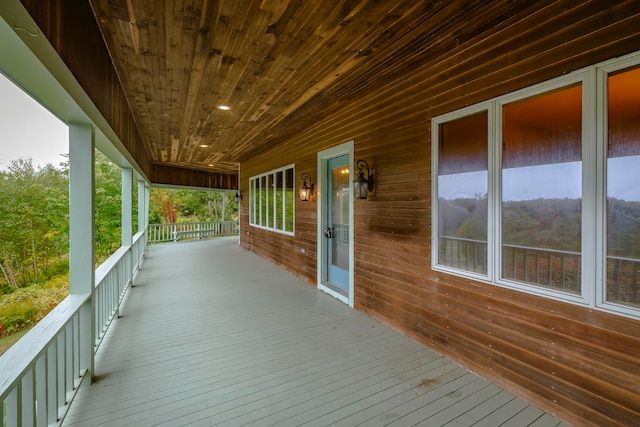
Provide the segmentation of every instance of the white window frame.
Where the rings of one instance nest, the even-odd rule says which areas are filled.
[[[607,78],[609,73],[640,65],[640,51],[632,54],[590,66],[563,76],[497,98],[432,118],[432,269],[528,293],[613,313],[637,319],[640,318],[640,307],[606,301],[606,204],[607,122],[606,118]],[[502,107],[507,104],[567,87],[576,84],[582,84],[582,168],[581,291],[579,295],[539,286],[531,285],[501,278],[502,260],[501,176],[502,172]],[[442,124],[484,111],[488,111],[488,173],[487,276],[438,264],[439,251],[438,244],[438,174],[439,130]]]
[[[488,130],[488,165],[487,184],[488,192],[491,192],[493,178],[491,173],[493,157],[493,148],[489,141],[493,140],[494,130],[492,124],[495,120],[495,106],[490,102],[483,102],[433,118],[432,123],[432,169],[433,173],[432,186],[432,269],[453,273],[478,280],[491,281],[493,277],[492,249],[494,245],[494,237],[491,220],[487,225],[487,275],[438,264],[439,252],[439,208],[438,191],[439,149],[439,130],[441,124],[460,119],[487,111],[488,121],[487,126]],[[491,219],[493,211],[493,204],[488,202],[488,210],[487,217]]]
[[[249,225],[253,227],[293,236],[295,232],[295,164],[290,164],[249,178],[249,188],[250,192],[249,199],[249,209],[253,214],[253,221],[250,217]],[[262,214],[263,210],[262,208],[263,198],[258,196],[261,192],[263,179],[268,182],[270,176],[271,181],[275,186],[277,172],[282,172],[282,176],[283,194],[286,194],[287,182],[287,170],[291,169],[293,179],[292,186],[293,190],[292,195],[292,209],[293,231],[286,231],[286,222],[287,218],[286,211],[287,204],[286,197],[283,197],[281,206],[277,206],[274,188],[270,202],[273,206],[268,206],[266,210],[266,217],[263,222]],[[282,213],[282,220],[281,229],[277,228],[275,222],[277,217],[276,213],[277,209],[281,209]]]
[[[595,234],[597,243],[596,248],[595,278],[601,286],[597,287],[594,297],[596,307],[602,310],[638,319],[640,315],[640,308],[635,308],[631,306],[608,301],[606,297],[607,291],[606,271],[607,255],[606,235],[607,215],[607,151],[608,139],[607,100],[607,84],[609,74],[632,67],[640,65],[640,51],[628,55],[603,62],[596,67],[597,93],[596,92],[597,102],[596,118],[597,124],[597,154],[598,158],[597,165],[597,191],[598,195],[596,212],[597,220],[597,225]]]

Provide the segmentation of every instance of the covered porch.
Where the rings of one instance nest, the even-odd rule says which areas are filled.
[[[69,126],[70,214],[70,296],[0,359],[0,418],[8,425],[74,425],[237,424],[442,425],[557,424],[555,420],[396,333],[396,329],[574,425],[635,425],[640,417],[640,281],[639,269],[640,215],[608,212],[609,199],[640,210],[640,198],[607,193],[616,168],[633,194],[640,157],[640,2],[502,1],[437,2],[425,1],[178,1],[156,2],[91,0],[72,2],[0,1],[0,71]],[[151,186],[234,192],[239,202],[240,249],[236,239],[149,246],[148,209]],[[516,183],[513,202],[520,202],[532,187],[528,179],[502,179],[505,170],[563,164],[576,169],[572,179],[549,173],[549,177],[570,186],[571,197],[548,196],[545,200],[573,200],[571,216],[551,213],[580,238],[551,238],[577,246],[556,248],[540,243],[538,228],[507,221],[502,196],[506,183]],[[338,243],[349,243],[348,277],[342,282],[356,311],[316,290],[332,281],[325,273],[335,223],[329,214],[329,163],[344,157],[345,188],[350,189],[361,160],[371,167],[371,195],[357,202],[349,189],[348,232]],[[95,147],[122,168],[122,247],[95,272],[94,241]],[[481,171],[482,191],[469,191],[451,211],[479,213],[440,231],[440,177]],[[537,121],[503,125],[506,110],[541,99],[554,106],[555,93],[571,92],[569,114],[524,114]],[[138,228],[134,230],[132,191],[138,184]],[[444,128],[461,129],[452,146],[444,142]],[[481,133],[459,125],[469,118],[482,122]],[[552,285],[552,258],[561,266],[558,285]],[[503,241],[507,231],[522,231],[526,239]],[[308,184],[316,189],[309,199],[295,195]],[[539,127],[539,117],[559,119],[553,126]],[[459,168],[440,168],[448,155]],[[508,128],[521,144],[502,138]],[[481,246],[488,254],[475,268]],[[131,293],[122,299],[140,265]],[[621,252],[607,253],[619,239]],[[626,158],[628,170],[612,164]],[[550,147],[559,155],[543,158]],[[608,236],[620,225],[616,240]],[[614,127],[616,111],[624,113]]]
[[[122,305],[119,318],[110,327],[96,355],[94,384],[82,384],[64,421],[64,426],[177,425],[379,425],[524,425],[547,426],[561,425],[560,421],[362,313],[351,308],[263,258],[238,246],[238,237],[225,237],[208,240],[152,245],[147,248],[144,261]]]

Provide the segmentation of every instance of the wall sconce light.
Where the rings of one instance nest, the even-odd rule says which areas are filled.
[[[366,199],[369,192],[373,191],[374,187],[374,176],[370,172],[369,166],[365,160],[359,160],[355,163],[358,170],[358,177],[353,180],[354,190],[354,195],[356,199]],[[364,174],[363,169],[366,169],[367,177],[365,178]]]
[[[235,196],[235,201],[239,204],[242,199],[242,193],[240,191],[236,191]]]
[[[313,194],[314,186],[312,178],[309,173],[304,172],[301,176],[303,180],[303,183],[299,190],[300,200],[303,201],[308,201]],[[309,185],[307,184],[307,180],[309,181]]]

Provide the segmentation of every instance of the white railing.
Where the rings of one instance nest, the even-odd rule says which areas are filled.
[[[86,343],[94,339],[93,351],[96,352],[112,320],[117,317],[124,296],[142,261],[146,242],[146,233],[140,232],[134,236],[132,247],[122,247],[95,271],[95,288],[93,302],[90,294],[74,294],[69,296],[5,353],[0,358],[0,425],[10,427],[59,425],[64,418],[73,399],[89,368],[91,345]],[[93,323],[96,330],[90,329]]]
[[[148,227],[148,243],[172,242],[176,242],[181,239],[201,239],[205,237],[239,234],[239,226],[237,221],[225,221],[223,222],[209,222],[187,223],[151,224]]]
[[[146,235],[143,231],[134,236],[132,247],[122,247],[96,269],[95,276],[95,320],[95,335],[96,341],[95,348],[96,352],[102,339],[113,319],[118,316],[121,303],[142,261],[146,244]]]

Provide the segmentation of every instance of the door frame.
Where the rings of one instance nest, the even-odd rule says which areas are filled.
[[[350,212],[349,219],[349,273],[348,298],[336,292],[323,284],[327,281],[328,273],[326,256],[328,242],[323,233],[324,228],[327,227],[327,193],[326,191],[328,183],[327,174],[329,159],[344,155],[349,155],[349,182],[351,183],[354,178],[354,139],[340,145],[318,152],[317,157],[318,185],[317,198],[317,288],[342,301],[352,307],[354,307],[354,200],[353,190],[349,192],[349,208]]]

